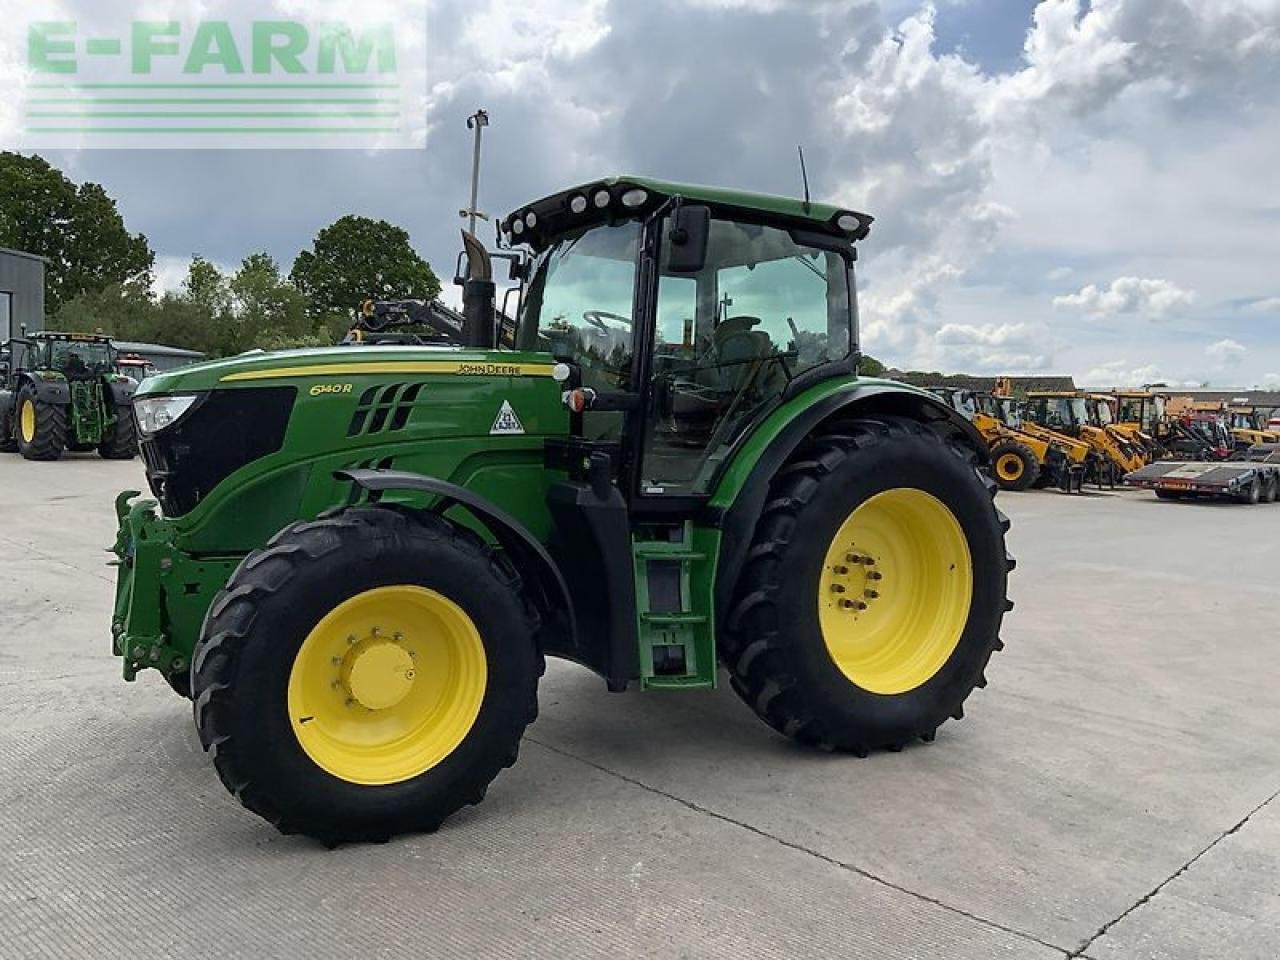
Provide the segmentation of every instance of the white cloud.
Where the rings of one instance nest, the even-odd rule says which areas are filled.
[[[1218,369],[1238,368],[1244,360],[1247,351],[1246,347],[1237,341],[1229,338],[1224,338],[1208,346],[1205,350],[1206,355],[1212,360]]]
[[[928,367],[949,370],[963,369],[970,372],[1022,374],[1046,371],[1052,363],[1052,354],[1045,349],[1052,344],[1039,327],[1026,323],[944,324],[933,336],[934,350]]]
[[[1154,319],[1162,319],[1185,310],[1196,302],[1196,292],[1182,289],[1170,281],[1162,279],[1131,277],[1119,277],[1104,289],[1092,284],[1086,286],[1077,293],[1053,298],[1053,305],[1059,308],[1078,308],[1095,317],[1112,317],[1124,314],[1135,314]]]
[[[1242,308],[1245,312],[1260,314],[1280,314],[1280,297],[1271,297],[1251,302]]]
[[[1090,370],[1076,380],[1082,386],[1105,388],[1116,388],[1137,387],[1156,382],[1169,382],[1157,365],[1146,365],[1132,368],[1127,360],[1116,360],[1104,363]]]

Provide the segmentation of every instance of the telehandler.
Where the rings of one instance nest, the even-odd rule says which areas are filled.
[[[114,644],[127,680],[150,668],[193,698],[196,729],[222,781],[243,805],[280,828],[333,843],[433,830],[459,807],[480,802],[534,718],[545,656],[567,658],[600,675],[611,690],[709,690],[722,663],[734,691],[775,731],[809,745],[859,755],[928,740],[984,680],[1007,609],[1006,519],[995,509],[987,443],[967,420],[925,391],[859,376],[854,246],[869,234],[871,217],[827,204],[624,176],[596,181],[529,203],[501,221],[496,255],[464,232],[463,324],[453,344],[331,348],[252,354],[155,375],[143,384],[135,401],[152,500],[120,494]],[[510,349],[500,346],[491,255],[507,258],[520,300]]]

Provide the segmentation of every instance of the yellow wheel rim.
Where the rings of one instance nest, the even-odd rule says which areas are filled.
[[[335,607],[312,629],[297,653],[289,678],[288,709],[293,732],[308,757],[328,773],[343,780],[364,785],[384,785],[405,781],[428,771],[450,755],[468,735],[480,711],[487,684],[487,661],[481,636],[472,620],[457,604],[430,589],[409,585],[377,588],[356,595]]]
[[[23,442],[30,443],[34,440],[36,432],[36,412],[34,403],[30,400],[25,400],[20,413],[20,429]]]
[[[836,533],[825,556],[818,596],[820,626],[830,657],[849,680],[864,690],[885,695],[905,693],[922,685],[938,673],[956,649],[968,620],[973,588],[972,562],[965,534],[950,509],[933,496],[919,489],[901,488],[885,491],[865,501],[847,518]]]
[[[1009,481],[1015,481],[1021,478],[1025,468],[1021,457],[1012,453],[1006,453],[997,459],[996,469],[1000,478]]]

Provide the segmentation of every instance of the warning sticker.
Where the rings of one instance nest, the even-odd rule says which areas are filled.
[[[520,420],[508,400],[504,400],[500,408],[490,431],[490,435],[525,435],[525,430]]]

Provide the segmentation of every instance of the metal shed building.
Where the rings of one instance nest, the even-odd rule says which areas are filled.
[[[36,255],[0,247],[0,343],[19,334],[23,324],[30,333],[44,328],[44,290],[46,259]]]

